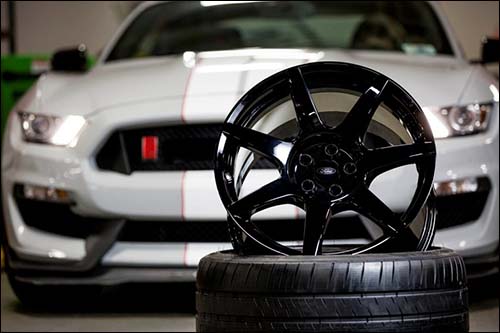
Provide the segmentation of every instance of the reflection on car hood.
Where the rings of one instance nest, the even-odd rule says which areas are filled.
[[[437,56],[433,57],[384,52],[366,51],[341,51],[337,50],[319,51],[295,49],[244,49],[244,50],[205,52],[196,54],[189,52],[179,56],[170,56],[112,62],[99,65],[87,74],[69,77],[59,74],[48,74],[45,80],[40,80],[39,85],[43,92],[42,106],[49,107],[51,112],[68,112],[67,108],[72,105],[72,113],[85,114],[120,105],[167,98],[189,99],[194,98],[210,99],[219,98],[221,102],[219,106],[222,116],[228,112],[239,97],[258,82],[282,69],[302,63],[318,61],[340,61],[362,65],[378,71],[388,76],[404,87],[422,105],[445,105],[457,103],[473,67],[452,57]]]

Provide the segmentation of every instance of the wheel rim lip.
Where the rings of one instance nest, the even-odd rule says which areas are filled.
[[[300,67],[303,72],[310,74],[320,70],[323,65],[334,70],[351,69],[366,74],[373,79],[381,77],[391,81],[398,89],[398,94],[402,94],[409,103],[408,107],[414,123],[420,125],[420,131],[417,135],[409,130],[405,124],[402,125],[409,131],[414,143],[432,141],[435,153],[435,146],[431,131],[422,110],[408,92],[388,77],[371,69],[359,65],[337,62],[322,62],[294,66]],[[287,79],[286,69],[273,75],[262,81],[247,92],[236,104],[224,122],[242,126],[253,126],[262,114],[266,114],[273,108],[269,105],[256,110],[251,110],[255,101],[255,95],[267,95],[267,91],[275,89]],[[231,185],[234,181],[235,175],[231,175],[232,181],[228,182],[227,174],[234,165],[234,159],[238,150],[239,146],[229,142],[231,138],[222,133],[220,137],[215,160],[215,171],[216,184],[222,201],[226,209],[239,199],[235,189],[231,189]],[[431,193],[435,166],[435,154],[428,158],[426,170],[419,173],[419,185],[409,207],[401,219],[407,228],[416,216]],[[257,242],[275,253],[284,254],[300,254],[295,251],[288,251],[275,241],[264,235],[259,235],[257,240],[247,227],[249,223],[245,222],[240,216],[235,216],[228,210],[230,216],[240,229]],[[401,119],[392,108],[387,108],[396,118]],[[362,93],[364,86],[357,89],[350,89],[350,91]],[[230,156],[223,156],[226,148],[231,152]],[[276,98],[270,97],[271,101],[277,102]],[[421,173],[425,174],[424,179],[420,178]],[[228,162],[231,168],[227,168]]]

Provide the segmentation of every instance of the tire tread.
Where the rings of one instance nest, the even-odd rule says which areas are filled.
[[[468,330],[468,295],[464,263],[461,257],[449,250],[438,249],[430,251],[368,255],[321,257],[240,256],[230,252],[215,253],[201,259],[197,283],[197,327],[199,331],[254,331],[258,330],[299,331],[385,331],[390,332],[445,331],[464,332]]]

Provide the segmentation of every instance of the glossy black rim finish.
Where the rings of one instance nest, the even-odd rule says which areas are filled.
[[[429,238],[433,236],[433,226],[427,225],[419,238],[410,231],[409,226],[423,207],[432,189],[436,153],[434,139],[424,114],[416,102],[403,88],[387,77],[373,70],[353,64],[334,62],[319,62],[296,66],[280,72],[259,83],[239,100],[225,122],[216,153],[215,174],[218,191],[232,221],[249,237],[269,251],[280,254],[291,255],[296,254],[317,255],[322,253],[323,234],[334,215],[347,210],[358,212],[378,225],[385,234],[369,244],[335,253],[360,253],[374,250],[379,247],[392,248],[391,244],[404,244],[410,249],[423,249],[430,245]],[[260,231],[251,221],[251,216],[264,209],[283,204],[292,204],[304,209],[306,213],[302,251],[278,243]],[[417,189],[405,214],[396,214],[370,190],[369,186],[376,176],[386,171],[408,164],[415,164],[418,174]],[[280,171],[280,177],[238,200],[234,163],[240,146],[271,160]],[[412,139],[413,143],[373,149],[364,147],[363,140],[374,113],[381,103],[401,122]],[[274,106],[288,99],[292,100],[300,133],[293,140],[287,141],[250,129],[259,119]],[[361,96],[340,124],[334,128],[328,126],[322,121],[311,96],[311,92],[330,89],[349,91]]]

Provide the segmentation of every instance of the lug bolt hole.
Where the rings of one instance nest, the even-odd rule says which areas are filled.
[[[314,161],[310,154],[300,154],[299,157],[299,164],[305,167],[312,165],[312,164]]]
[[[315,183],[311,180],[310,179],[306,179],[301,183],[301,187],[304,192],[308,193],[314,191],[316,187]]]
[[[344,172],[348,175],[352,175],[352,174],[356,173],[357,169],[355,164],[350,162],[351,163],[346,163],[343,167]]]
[[[334,144],[330,144],[326,145],[324,150],[326,155],[330,156],[334,156],[335,155],[339,152],[339,148]]]
[[[334,197],[337,197],[343,193],[343,191],[342,187],[336,184],[332,185],[331,185],[329,189],[329,194]]]

